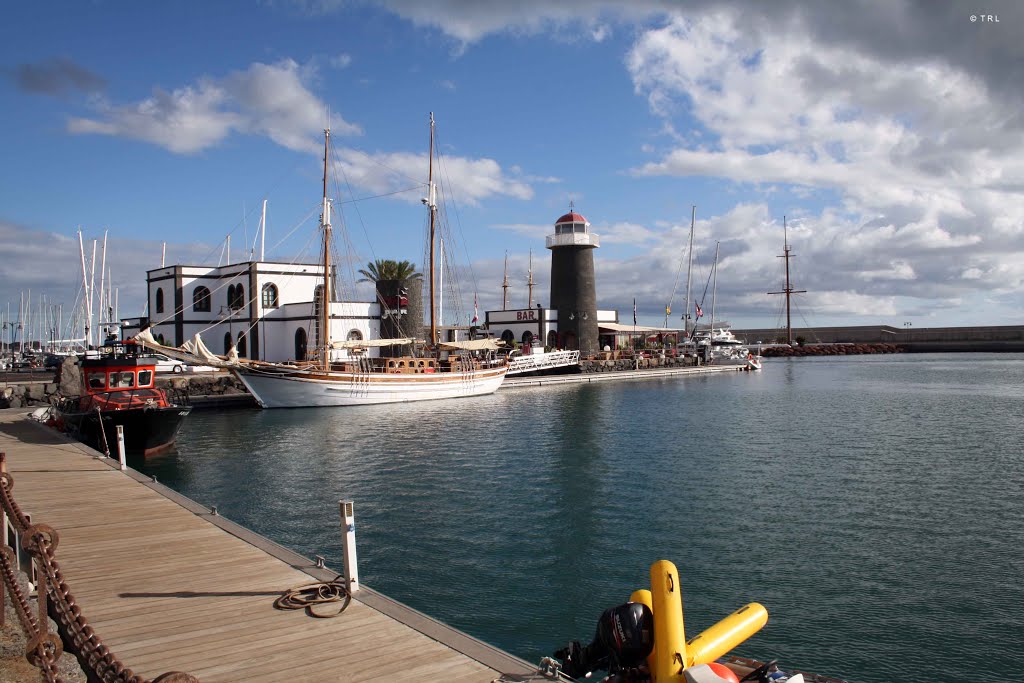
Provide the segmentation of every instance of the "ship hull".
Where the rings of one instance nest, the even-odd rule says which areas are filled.
[[[126,454],[147,456],[162,452],[172,447],[181,426],[191,410],[190,406],[173,405],[168,407],[149,407],[97,412],[58,411],[59,418],[63,423],[63,428],[68,434],[99,451],[117,458],[117,425],[123,428]]]
[[[297,372],[287,373],[253,370],[235,370],[238,376],[262,408],[287,408],[370,405],[480,396],[495,393],[506,376],[507,366],[465,372],[409,373],[392,373]]]

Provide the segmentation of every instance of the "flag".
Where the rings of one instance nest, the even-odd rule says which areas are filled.
[[[671,307],[668,305],[666,305],[666,310],[665,308],[666,316],[672,315],[671,314]]]
[[[637,312],[636,301],[634,297],[633,308],[633,325],[635,326],[637,323]]]
[[[477,296],[478,295],[474,294],[474,311],[472,319],[471,324],[478,324],[478,307]]]
[[[703,313],[699,303],[695,302],[696,319],[702,317]]]

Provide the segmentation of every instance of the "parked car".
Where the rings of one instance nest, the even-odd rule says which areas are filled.
[[[183,373],[187,368],[187,364],[179,360],[172,359],[162,354],[152,354],[152,358],[156,361],[156,371],[159,373],[164,372]]]

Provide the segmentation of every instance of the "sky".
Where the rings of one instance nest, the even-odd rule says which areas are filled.
[[[325,126],[331,128],[330,190],[346,283],[369,261],[384,257],[423,265],[429,118],[433,111],[451,278],[447,287],[461,299],[444,322],[467,324],[475,295],[480,310],[501,309],[507,260],[509,308],[526,307],[532,258],[535,303],[547,304],[551,256],[543,241],[570,206],[587,218],[602,245],[594,252],[599,308],[613,310],[649,326],[681,326],[689,274],[692,301],[739,328],[784,326],[784,272],[784,239],[791,250],[794,326],[889,324],[915,327],[1022,324],[1024,277],[1024,5],[1008,0],[965,3],[912,0],[821,2],[533,0],[274,0],[200,3],[62,2],[7,3],[0,35],[0,318],[17,317],[21,299],[74,310],[82,296],[79,230],[91,263],[93,240],[108,239],[106,259],[121,318],[144,314],[145,272],[166,264],[215,265],[259,256],[257,232],[263,200],[267,200],[266,260],[315,260]],[[366,284],[351,284],[342,293],[367,301]],[[687,247],[695,214],[692,268]]]

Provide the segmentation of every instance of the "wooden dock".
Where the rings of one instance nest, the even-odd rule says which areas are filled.
[[[417,681],[472,682],[549,680],[536,673],[537,667],[440,623],[363,586],[340,617],[328,619],[309,618],[302,610],[284,611],[273,608],[274,600],[288,589],[335,578],[336,572],[316,567],[315,563],[235,524],[131,469],[121,472],[116,463],[28,418],[26,410],[0,410],[0,450],[7,453],[8,470],[13,478],[13,498],[34,523],[48,524],[60,534],[56,555],[71,591],[89,622],[112,652],[136,673],[151,680],[170,670],[188,672],[204,683],[307,681]]]

